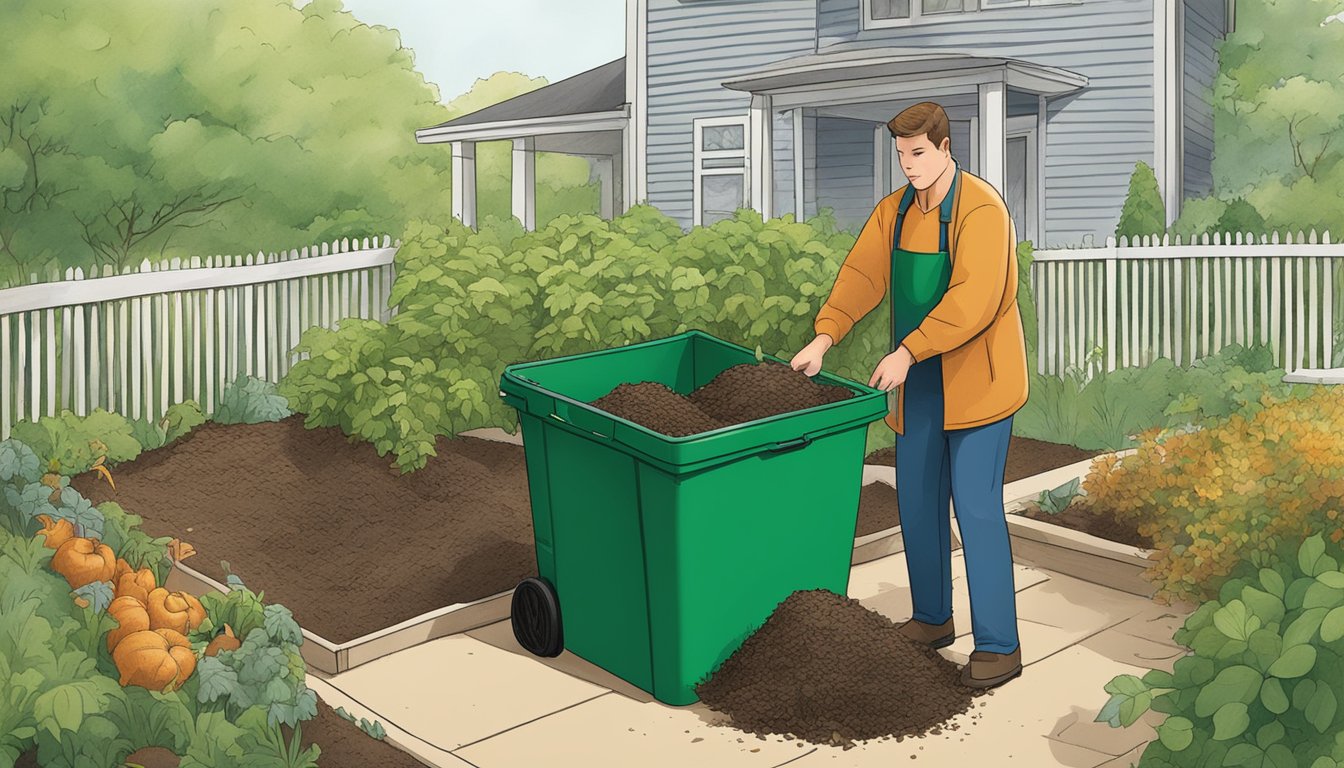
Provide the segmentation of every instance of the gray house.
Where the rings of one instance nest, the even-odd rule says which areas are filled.
[[[1216,49],[1234,22],[1235,0],[628,0],[626,57],[416,134],[421,143],[450,143],[453,151],[453,212],[466,223],[475,224],[474,144],[478,141],[513,140],[513,212],[528,227],[534,226],[534,153],[539,150],[588,156],[603,185],[603,214],[609,216],[642,201],[656,206],[686,226],[711,223],[746,205],[772,217],[794,212],[804,219],[829,206],[844,227],[858,228],[879,199],[904,183],[885,122],[908,105],[928,99],[944,105],[952,121],[952,151],[962,166],[994,183],[1010,206],[1020,237],[1044,245],[1078,244],[1113,233],[1136,160],[1153,165],[1172,221],[1183,197],[1205,194],[1211,189],[1212,131],[1211,89],[1217,70]]]

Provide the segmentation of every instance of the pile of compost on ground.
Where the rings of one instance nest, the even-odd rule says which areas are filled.
[[[949,719],[972,708],[974,698],[992,693],[962,686],[959,667],[928,647],[904,637],[889,619],[862,606],[858,601],[824,590],[796,591],[778,606],[766,622],[695,691],[709,708],[730,715],[734,727],[762,736],[774,735],[849,748],[856,741],[890,737],[941,735]],[[958,730],[955,723],[945,729]]]

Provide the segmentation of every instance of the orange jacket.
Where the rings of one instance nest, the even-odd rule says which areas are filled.
[[[1004,419],[1020,408],[1028,398],[1028,375],[1024,332],[1017,300],[1016,233],[1005,203],[989,182],[963,171],[954,200],[948,240],[952,266],[948,292],[917,329],[901,341],[917,362],[941,353],[946,429],[971,428]],[[813,329],[839,343],[857,321],[878,305],[887,293],[896,213],[904,186],[879,201],[844,262],[828,298],[816,317]],[[916,252],[938,251],[938,208],[925,214],[913,203],[906,214],[900,247]],[[896,394],[895,412],[887,415],[886,422],[897,434],[903,433],[903,384]]]

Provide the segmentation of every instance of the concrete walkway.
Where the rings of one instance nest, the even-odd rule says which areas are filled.
[[[1161,716],[1153,712],[1127,730],[1092,721],[1108,697],[1102,686],[1116,675],[1170,667],[1185,652],[1170,639],[1187,615],[1135,596],[1062,575],[1018,565],[1014,575],[1025,672],[952,721],[956,728],[920,738],[868,742],[848,750],[746,734],[722,725],[724,718],[703,706],[671,707],[568,652],[552,660],[533,657],[515,643],[508,621],[426,643],[328,678],[310,672],[310,685],[330,704],[383,723],[390,739],[432,766],[503,768],[544,765],[554,768],[669,768],[867,766],[919,765],[932,766],[1068,766],[1072,768],[1126,768],[1136,763]],[[848,594],[897,622],[909,618],[911,611],[904,555],[898,553],[853,568]],[[960,637],[940,653],[961,664],[973,648],[961,550],[953,553],[954,609]]]

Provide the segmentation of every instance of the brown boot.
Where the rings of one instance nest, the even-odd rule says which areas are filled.
[[[951,645],[955,639],[955,633],[953,620],[950,616],[947,621],[940,625],[932,625],[913,618],[898,626],[898,631],[903,635],[919,643],[927,644],[936,649]]]
[[[973,651],[966,666],[962,669],[961,678],[963,685],[974,688],[989,688],[997,686],[1020,675],[1022,671],[1020,644],[1013,652],[1006,654],[982,651]]]

